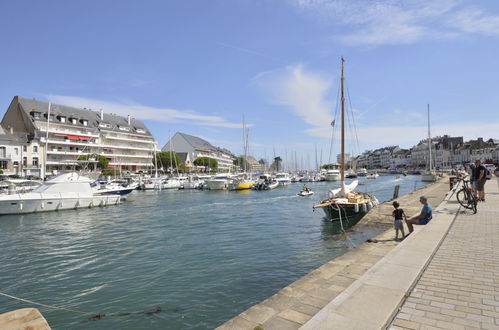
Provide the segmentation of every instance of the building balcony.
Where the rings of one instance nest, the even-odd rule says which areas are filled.
[[[79,129],[69,128],[62,125],[60,125],[53,127],[51,124],[49,127],[49,134],[58,134],[77,135],[81,135],[93,138],[99,138],[100,136],[99,134],[90,129]],[[41,137],[45,136],[47,131],[45,126],[41,127],[39,127],[39,131],[40,131],[38,135]]]
[[[142,143],[147,144],[154,144],[157,142],[151,137],[135,137],[137,138],[130,137],[120,136],[117,134],[104,134],[103,133],[102,138],[111,140],[115,140],[126,141]]]
[[[0,154],[0,160],[10,160],[11,158],[11,154],[1,153]]]

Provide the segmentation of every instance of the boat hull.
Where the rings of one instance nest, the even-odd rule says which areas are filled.
[[[209,190],[222,190],[227,189],[228,181],[224,180],[209,180],[205,181],[205,183]]]
[[[330,206],[326,206],[322,208],[326,219],[330,221],[343,221],[344,227],[346,228],[350,227],[354,225],[367,214],[368,210],[364,211],[359,204],[359,211],[356,213],[354,205],[343,205],[339,208],[341,211],[341,215],[336,207]]]
[[[21,194],[4,196],[10,198],[2,198],[0,201],[0,215],[33,213],[53,211],[94,207],[101,206],[116,205],[121,202],[121,196],[112,194],[106,195],[79,195],[76,193],[67,193],[63,195],[55,194],[35,194],[39,196],[24,196]]]

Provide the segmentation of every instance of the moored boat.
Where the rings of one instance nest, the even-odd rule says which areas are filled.
[[[342,57],[341,82],[341,138],[340,171],[340,178],[341,182],[339,188],[329,191],[329,196],[317,205],[313,206],[314,209],[321,208],[324,212],[327,219],[332,221],[339,220],[343,229],[343,220],[351,226],[359,220],[373,207],[379,203],[375,196],[367,193],[359,192],[355,191],[359,181],[355,180],[347,185],[345,182],[346,173],[345,169],[346,165],[345,158],[345,109],[344,86],[344,61]],[[350,175],[355,175],[353,169]]]
[[[85,208],[99,206],[115,205],[120,203],[121,199],[120,195],[115,195],[109,194],[103,195],[95,194],[91,184],[93,180],[73,172],[59,175],[49,180],[31,192],[0,196],[0,214],[19,214],[62,210],[69,209]]]

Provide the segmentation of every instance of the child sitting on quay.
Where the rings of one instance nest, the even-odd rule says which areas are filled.
[[[395,209],[392,214],[395,220],[394,221],[394,228],[396,232],[396,235],[395,240],[397,241],[402,240],[405,236],[403,223],[403,219],[407,221],[406,213],[402,210],[404,209],[399,208],[400,204],[396,201],[394,201],[392,205]],[[398,237],[399,233],[399,229],[401,231],[401,235],[402,235],[400,239]]]

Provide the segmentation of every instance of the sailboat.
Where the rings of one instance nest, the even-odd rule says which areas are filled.
[[[343,220],[349,221],[351,225],[359,220],[373,207],[379,203],[375,196],[370,194],[354,191],[358,184],[357,180],[352,181],[348,186],[345,182],[345,170],[346,166],[345,161],[345,108],[344,85],[344,60],[342,57],[341,62],[341,148],[340,171],[340,187],[329,191],[329,195],[327,199],[323,200],[320,204],[313,206],[314,209],[320,208],[324,211],[326,218],[332,221],[336,220],[340,220],[343,227]]]
[[[421,180],[424,182],[434,182],[438,180],[438,176],[433,169],[432,158],[432,146],[430,128],[430,112],[429,103],[428,105],[428,140],[429,160],[427,170],[421,174]]]

